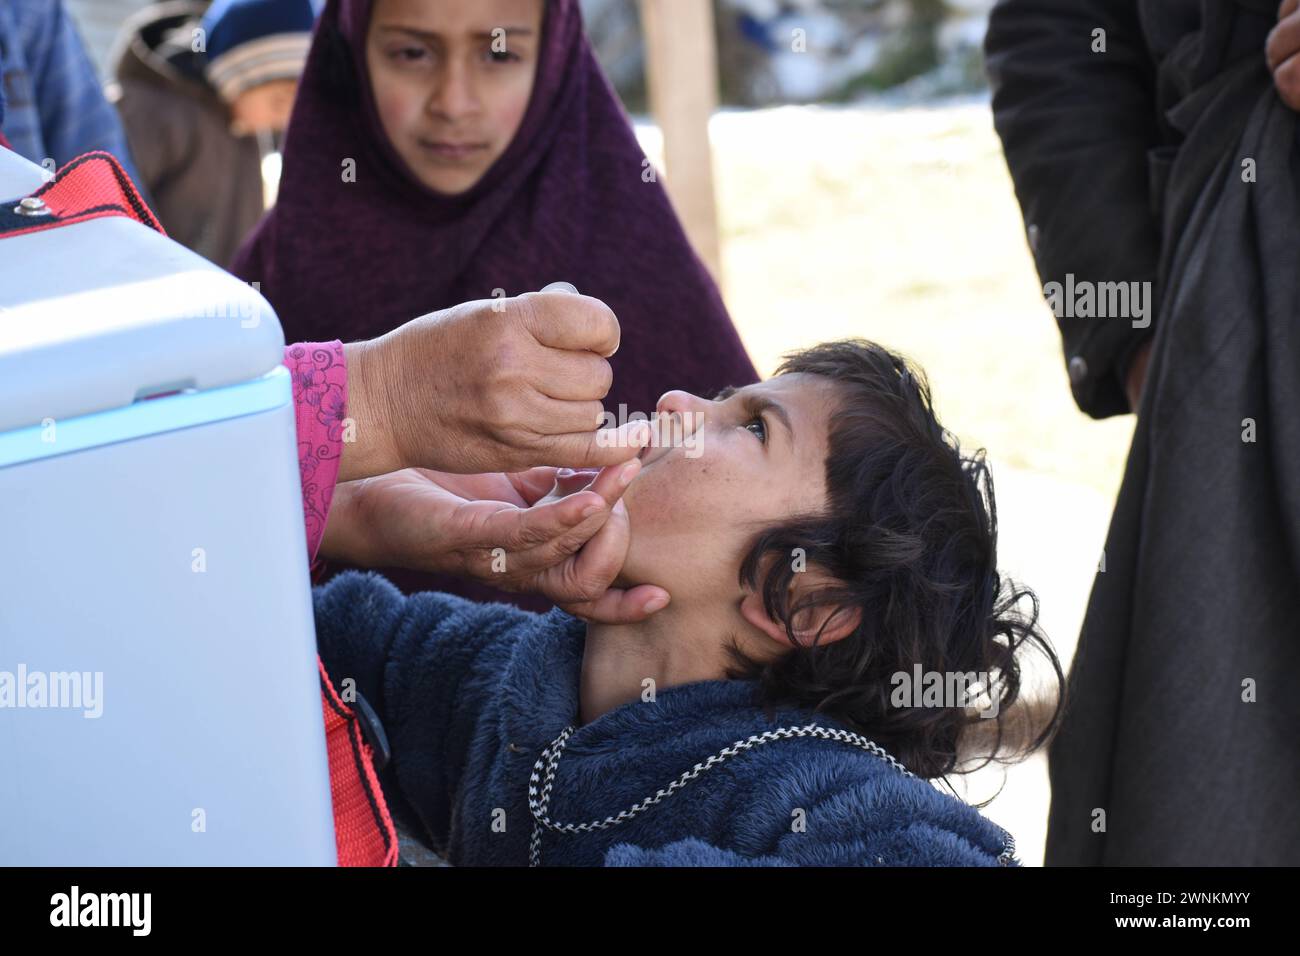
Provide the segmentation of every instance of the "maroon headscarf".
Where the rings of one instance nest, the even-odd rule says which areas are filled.
[[[373,338],[417,316],[468,300],[490,298],[495,288],[513,296],[561,279],[609,304],[623,330],[606,409],[651,412],[663,391],[679,387],[709,397],[724,386],[753,383],[758,378],[711,278],[692,249],[660,183],[643,181],[644,154],[584,35],[577,0],[547,0],[536,77],[526,113],[511,144],[471,190],[453,197],[433,192],[418,181],[387,141],[374,104],[364,51],[372,0],[330,0],[319,21],[287,133],[278,203],[241,249],[232,268],[243,279],[256,282],[276,310],[289,342]],[[392,573],[402,588],[441,589],[483,597],[478,588],[422,575]],[[355,182],[344,182],[344,162],[355,160]]]

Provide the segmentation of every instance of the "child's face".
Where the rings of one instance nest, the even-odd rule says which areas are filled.
[[[248,135],[262,129],[280,132],[287,128],[299,81],[292,79],[281,79],[260,84],[243,92],[230,103],[231,129],[238,135]]]
[[[365,51],[376,107],[386,134],[394,149],[426,187],[443,194],[458,194],[471,188],[510,144],[523,118],[532,92],[541,32],[543,0],[375,0]]]
[[[825,469],[830,412],[834,405],[834,383],[820,376],[791,373],[709,400],[681,391],[666,392],[657,405],[660,439],[678,439],[642,452],[643,468],[624,495],[631,525],[631,541],[619,585],[654,584],[669,590],[674,607],[741,597],[738,570],[756,532],[801,513],[816,514],[826,507]]]

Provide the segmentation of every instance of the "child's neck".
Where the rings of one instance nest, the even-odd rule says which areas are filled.
[[[725,679],[727,666],[723,641],[731,628],[725,617],[694,613],[686,607],[671,604],[647,620],[635,624],[615,625],[588,623],[580,684],[580,724],[590,723],[603,714],[626,703],[652,699],[649,695],[673,686],[707,680]]]

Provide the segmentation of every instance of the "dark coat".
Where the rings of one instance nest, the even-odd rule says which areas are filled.
[[[1045,283],[1067,271],[1091,279],[1152,278],[1157,306],[1149,330],[1115,318],[1062,321],[1066,353],[1088,365],[1073,384],[1079,406],[1098,417],[1123,411],[1122,358],[1144,337],[1154,335],[1151,363],[1125,476],[1070,677],[1071,706],[1050,752],[1052,803],[1047,845],[1048,864],[1300,864],[1300,697],[1291,685],[1300,669],[1300,340],[1296,332],[1300,277],[1295,258],[1300,241],[1300,161],[1296,149],[1297,117],[1278,98],[1264,61],[1264,41],[1276,18],[1276,0],[1116,0],[1005,0],[994,11],[987,40],[996,121],[1028,223],[1038,224],[1036,260]],[[1094,54],[1088,41],[1095,27],[1107,29],[1108,53]]]
[[[1012,838],[971,806],[912,775],[825,715],[778,709],[765,714],[751,681],[713,679],[662,689],[650,699],[623,704],[565,735],[578,722],[580,677],[587,629],[581,621],[556,608],[544,615],[434,592],[405,597],[381,575],[349,571],[313,591],[320,656],[336,687],[348,678],[379,715],[392,753],[380,780],[392,812],[456,865],[645,866],[1017,866]],[[827,733],[809,734],[813,723]]]
[[[148,199],[170,237],[219,265],[228,268],[239,245],[261,218],[264,208],[260,153],[254,137],[231,134],[228,110],[202,75],[203,58],[178,43],[167,43],[172,30],[185,37],[205,11],[207,3],[181,0],[148,7],[127,23],[119,47],[114,95]]]

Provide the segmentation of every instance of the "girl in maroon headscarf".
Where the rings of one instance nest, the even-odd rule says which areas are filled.
[[[607,410],[652,413],[660,394],[674,387],[709,396],[725,386],[754,383],[758,376],[726,312],[717,288],[692,249],[583,33],[577,0],[330,0],[320,19],[287,134],[279,202],[238,254],[232,271],[259,286],[276,310],[289,342],[376,337],[419,315],[467,300],[516,295],[561,279],[610,305],[623,328]],[[390,574],[405,590],[438,588],[478,597],[488,596],[460,582],[400,572]]]

